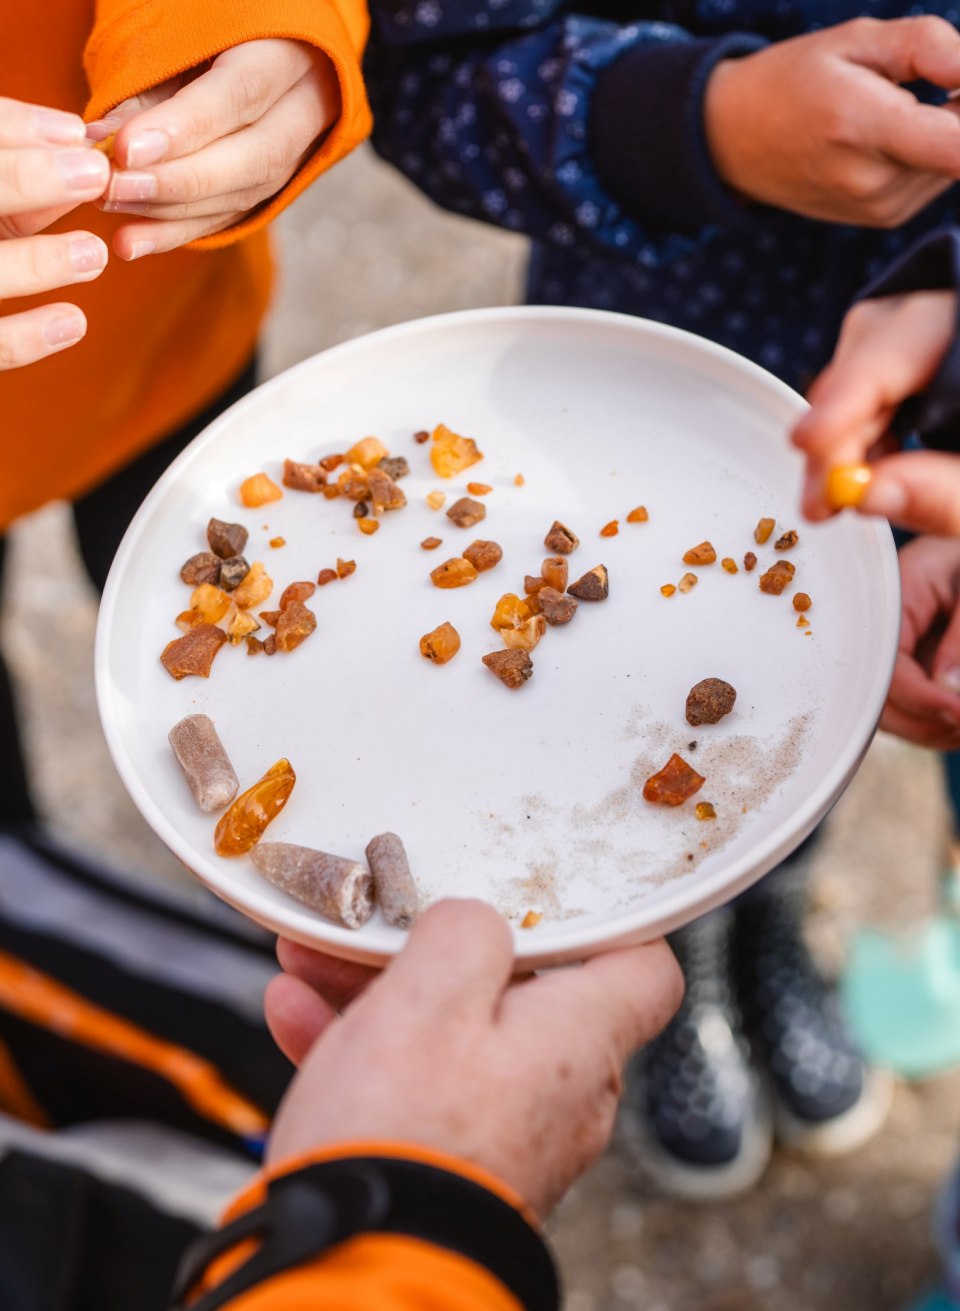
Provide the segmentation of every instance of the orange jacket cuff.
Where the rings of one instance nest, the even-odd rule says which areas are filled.
[[[367,9],[357,0],[246,0],[242,6],[224,5],[205,0],[99,0],[97,22],[86,48],[84,62],[92,93],[85,112],[87,119],[99,119],[125,100],[201,64],[242,43],[259,39],[284,38],[306,42],[320,49],[331,59],[339,81],[342,112],[317,150],[278,194],[230,229],[192,243],[193,248],[211,249],[231,244],[268,223],[325,170],[349,153],[369,134],[372,120],[360,69],[360,60],[368,29]]]

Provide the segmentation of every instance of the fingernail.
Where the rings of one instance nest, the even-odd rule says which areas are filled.
[[[56,155],[56,164],[68,189],[79,191],[95,190],[105,184],[109,176],[110,169],[109,162],[101,153],[89,149]]]
[[[902,516],[908,506],[908,496],[904,486],[891,480],[875,477],[869,485],[859,507],[860,511],[894,520]]]
[[[114,173],[109,195],[112,202],[134,202],[147,201],[157,198],[157,180],[152,174],[129,171]]]
[[[71,264],[75,274],[89,274],[101,272],[106,265],[108,257],[108,250],[106,245],[99,237],[90,236],[72,240],[69,245],[69,252]]]
[[[108,116],[103,119],[92,121],[86,124],[86,136],[93,141],[101,141],[115,133],[121,125],[119,118]]]
[[[82,142],[86,135],[86,126],[78,115],[45,108],[36,108],[33,112],[33,119],[37,135],[43,140],[51,144],[70,144]]]
[[[128,261],[132,261],[155,253],[156,249],[155,243],[148,240],[138,240],[133,243],[130,253],[128,257]]]
[[[147,130],[133,136],[128,143],[126,155],[128,167],[132,169],[144,167],[159,162],[165,158],[169,149],[170,141],[167,133],[159,130]]]
[[[938,674],[935,681],[952,693],[960,695],[960,666],[953,666],[945,669]]]
[[[80,340],[86,333],[86,320],[81,313],[77,312],[72,314],[61,315],[49,321],[44,330],[44,335],[48,344],[52,346],[61,346]]]

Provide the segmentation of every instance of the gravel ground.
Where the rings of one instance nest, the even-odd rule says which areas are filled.
[[[780,1311],[891,1311],[930,1277],[936,1267],[928,1236],[928,1216],[937,1184],[951,1161],[957,1141],[959,1074],[898,1086],[888,1126],[864,1151],[843,1160],[819,1164],[779,1154],[759,1189],[738,1202],[703,1209],[673,1204],[657,1195],[620,1141],[562,1205],[552,1227],[568,1290],[567,1311],[748,1311],[775,1307]],[[295,205],[278,226],[286,274],[266,335],[265,372],[273,373],[320,349],[379,326],[446,310],[512,302],[521,294],[524,242],[438,213],[366,152],[360,152]],[[91,681],[95,599],[77,563],[63,507],[51,506],[17,528],[2,637],[20,682],[37,791],[50,819],[83,846],[105,852],[139,879],[159,881],[188,898],[204,895],[145,827],[115,777],[97,722]],[[947,840],[947,819],[936,760],[881,738],[831,818],[817,861],[810,932],[813,946],[828,968],[836,968],[857,923],[916,923],[929,911]]]

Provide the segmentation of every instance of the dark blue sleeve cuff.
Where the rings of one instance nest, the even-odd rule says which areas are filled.
[[[960,453],[960,295],[958,295],[953,339],[934,378],[923,391],[905,401],[898,409],[891,424],[891,431],[901,441],[916,433],[926,447]],[[859,300],[920,291],[951,290],[960,293],[960,229],[945,229],[931,234],[913,247],[861,293]]]
[[[630,215],[643,224],[682,233],[694,232],[708,226],[743,229],[754,226],[749,206],[742,204],[716,173],[707,143],[703,117],[703,101],[708,78],[720,60],[749,54],[767,45],[761,38],[737,33],[720,38],[637,45],[612,62],[599,76],[592,103],[591,128],[595,166],[602,185]]]

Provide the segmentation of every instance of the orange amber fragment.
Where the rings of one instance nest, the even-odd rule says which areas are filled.
[[[493,486],[475,482],[468,482],[466,490],[472,496],[478,496],[486,495],[492,492]]]
[[[524,476],[519,472],[514,479],[514,486],[520,487],[525,484],[525,480]]]
[[[276,627],[277,650],[284,652],[292,651],[298,646],[315,630],[317,623],[314,613],[300,600],[293,600],[280,612]]]
[[[738,571],[738,567],[735,561],[731,557],[726,557],[721,560],[722,569],[731,574],[736,574]]]
[[[199,610],[189,609],[180,613],[175,620],[176,625],[181,631],[186,632],[200,624],[206,622],[202,614]]]
[[[490,622],[492,627],[498,631],[509,628],[516,628],[530,617],[531,613],[529,603],[511,592],[502,596],[497,603],[493,616]]]
[[[340,495],[340,488],[336,483],[331,484],[327,483],[322,489],[323,496],[327,499],[337,499]]]
[[[712,545],[709,541],[705,541],[690,549],[683,556],[683,562],[690,565],[706,565],[714,563],[717,558],[716,552]]]
[[[236,856],[248,852],[260,838],[270,823],[282,810],[292,792],[297,777],[288,759],[281,759],[270,768],[261,779],[236,798],[220,819],[216,827],[214,841],[216,853],[222,856]]]
[[[804,614],[799,614],[796,623],[797,628],[808,628],[810,622]]]
[[[542,913],[531,910],[528,910],[521,923],[520,928],[527,929],[537,926],[541,921],[543,917]]]
[[[239,489],[239,499],[243,505],[250,508],[259,506],[282,498],[283,493],[280,487],[265,473],[260,472],[244,480]]]
[[[338,579],[338,574],[334,569],[324,568],[319,571],[317,581],[318,586],[324,586]]]
[[[314,583],[307,581],[298,581],[288,585],[280,597],[279,606],[281,612],[291,601],[307,601],[314,593],[317,587]]]
[[[871,467],[863,463],[836,467],[829,471],[826,478],[824,492],[827,503],[832,509],[854,508],[859,505],[865,494],[873,477]]]
[[[478,577],[478,571],[469,561],[461,557],[457,557],[447,561],[433,570],[430,575],[432,581],[435,586],[442,589],[450,589],[464,586],[473,582]]]
[[[221,629],[213,625],[201,623],[181,637],[168,643],[161,655],[161,663],[176,681],[189,676],[209,677],[213,661],[220,648],[227,642],[227,636]]]
[[[699,790],[706,780],[684,760],[676,752],[662,769],[647,779],[643,789],[643,798],[650,802],[672,806],[678,806]]]
[[[241,609],[248,609],[263,603],[270,594],[273,588],[273,581],[266,573],[262,562],[256,561],[251,565],[250,570],[233,592],[232,597],[237,606]]]
[[[685,594],[688,593],[697,585],[698,579],[696,575],[688,572],[681,579],[678,585],[680,592]]]
[[[433,468],[440,477],[451,478],[481,460],[483,456],[473,439],[460,436],[441,423],[432,432],[432,445],[430,455]]]
[[[248,636],[260,629],[260,624],[253,616],[248,613],[237,610],[227,622],[226,629],[231,644],[237,645]]]
[[[281,536],[277,536],[270,539],[268,544],[273,549],[278,549],[284,547],[286,544],[286,539]]]
[[[366,535],[371,535],[378,531],[380,525],[380,521],[371,517],[366,517],[357,520],[357,525],[360,531]]]
[[[765,544],[771,535],[775,525],[775,520],[771,518],[761,518],[758,523],[754,533],[755,541],[759,544]]]
[[[198,612],[201,617],[200,622],[215,624],[226,614],[231,604],[231,597],[221,589],[211,584],[201,584],[191,593],[190,604],[191,610]]]
[[[318,462],[321,468],[328,472],[330,472],[339,466],[345,459],[345,455],[338,453],[333,453],[322,458]]]
[[[432,491],[426,495],[426,501],[429,507],[434,510],[439,510],[445,502],[447,496],[443,493],[438,491]]]
[[[546,631],[546,620],[542,614],[535,614],[516,627],[505,627],[500,630],[505,646],[509,648],[530,651],[538,644]]]
[[[792,604],[795,611],[800,612],[804,612],[810,609],[812,605],[812,601],[809,595],[804,592],[799,592],[794,595]]]
[[[541,574],[546,585],[552,587],[559,592],[564,592],[567,586],[569,568],[567,560],[562,556],[549,556],[544,559],[541,569]]]
[[[619,521],[616,519],[607,523],[600,531],[600,536],[607,538],[617,535],[619,531]]]
[[[442,543],[442,539],[431,536],[422,540],[420,544],[422,549],[427,550],[432,550],[438,548]]]
[[[695,813],[697,820],[703,821],[716,819],[716,810],[712,803],[706,802],[699,802],[695,808]]]
[[[441,665],[447,663],[460,649],[461,641],[457,630],[448,622],[444,622],[431,632],[420,638],[419,647],[421,655],[436,664]]]
[[[670,597],[675,594],[676,590],[677,590],[675,585],[669,583],[661,586],[660,591],[664,597]]]
[[[627,523],[636,523],[647,522],[649,518],[647,508],[641,505],[630,511],[626,517]]]
[[[338,557],[336,565],[336,572],[338,579],[343,579],[349,576],[355,572],[357,567],[355,561],[346,561]]]
[[[344,470],[338,477],[337,484],[341,494],[356,502],[368,499],[370,494],[369,478],[365,472],[357,467]]]
[[[389,452],[383,443],[377,437],[369,436],[360,440],[346,452],[345,458],[346,462],[359,465],[365,469],[371,469],[382,459],[388,456]]]

